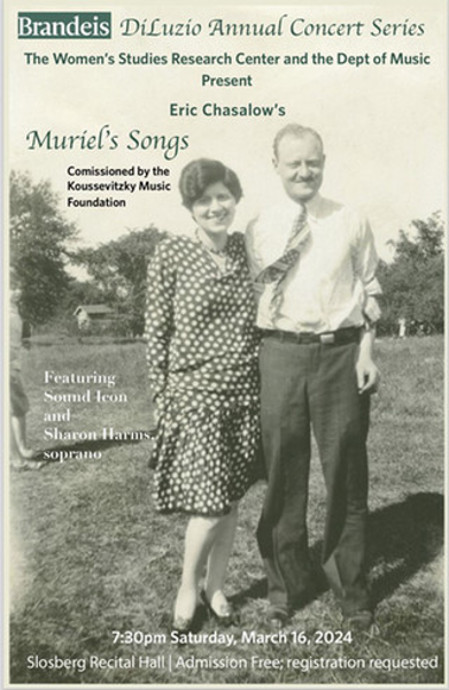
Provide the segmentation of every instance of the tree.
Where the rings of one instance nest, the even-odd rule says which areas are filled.
[[[82,305],[103,303],[105,300],[104,292],[94,283],[90,281],[80,281],[72,277],[65,294],[62,304],[61,313],[63,315],[68,315],[73,319],[73,313],[78,306]]]
[[[166,234],[152,225],[148,228],[138,231],[131,231],[117,240],[102,245],[95,249],[81,249],[73,255],[73,260],[85,267],[97,286],[103,291],[106,303],[116,307],[122,315],[128,329],[135,335],[143,334],[146,290],[146,276],[148,259],[153,253],[157,244]]]
[[[49,181],[44,181],[34,184],[29,174],[13,171],[10,176],[10,260],[14,284],[21,289],[20,309],[23,318],[33,324],[46,323],[55,312],[69,281],[65,266],[68,259],[66,252],[67,244],[77,236],[76,227],[64,218],[58,207],[59,200],[57,195],[53,192]]]
[[[80,281],[73,277],[70,277],[70,281],[62,296],[57,308],[51,318],[46,324],[46,331],[76,335],[79,332],[78,323],[74,315],[75,309],[81,305],[105,303],[105,298],[104,293],[91,281]]]
[[[381,262],[379,269],[379,277],[383,291],[383,313],[379,328],[380,332],[395,332],[399,318],[404,317],[409,324],[413,324],[424,332],[442,332],[444,328],[444,261],[443,248],[444,228],[440,213],[435,213],[426,220],[414,220],[411,225],[411,231],[407,232],[400,230],[398,241],[392,243],[395,250],[393,262],[389,264]]]

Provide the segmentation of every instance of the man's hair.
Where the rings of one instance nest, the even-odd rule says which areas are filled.
[[[278,155],[280,141],[286,136],[290,135],[298,138],[302,138],[307,135],[310,135],[317,139],[321,147],[322,151],[324,150],[323,141],[318,132],[312,128],[303,126],[296,123],[289,123],[276,133],[273,143],[273,150],[275,158],[277,159]]]

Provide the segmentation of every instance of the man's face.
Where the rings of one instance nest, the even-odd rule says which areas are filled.
[[[325,157],[319,140],[311,134],[307,133],[301,136],[290,134],[285,135],[279,142],[277,156],[273,162],[276,170],[280,177],[287,195],[296,202],[307,202],[315,196],[322,184]]]

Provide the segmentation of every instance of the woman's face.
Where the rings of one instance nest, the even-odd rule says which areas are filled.
[[[192,214],[194,219],[200,228],[205,232],[209,234],[217,234],[226,232],[232,223],[235,215],[236,201],[234,197],[225,185],[221,182],[215,182],[207,187],[201,197],[195,201],[192,207]]]

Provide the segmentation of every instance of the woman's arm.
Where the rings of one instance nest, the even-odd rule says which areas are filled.
[[[153,395],[153,400],[157,400],[165,389],[168,369],[170,339],[173,332],[173,306],[175,287],[175,270],[168,243],[163,241],[157,247],[154,255],[149,262],[147,274],[147,292],[145,318],[145,330],[144,335],[147,345],[146,353],[150,383]]]

